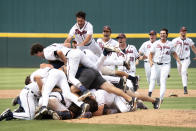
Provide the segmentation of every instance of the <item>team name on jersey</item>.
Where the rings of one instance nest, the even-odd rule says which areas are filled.
[[[147,48],[151,48],[151,45],[149,44],[148,43]]]
[[[82,32],[78,29],[75,29],[75,33],[77,36],[77,34],[81,36],[87,33],[86,29],[85,31],[84,29]]]
[[[182,42],[178,41],[175,43],[182,45]],[[188,43],[184,42],[184,45],[190,45]]]
[[[161,46],[159,43],[156,48],[160,48],[161,50],[164,49],[170,49],[170,47],[168,46]]]

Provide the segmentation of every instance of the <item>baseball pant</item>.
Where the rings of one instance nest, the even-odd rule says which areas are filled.
[[[189,66],[191,62],[190,63],[190,58],[188,59],[182,60],[181,63],[182,67],[181,65],[181,68],[177,62],[177,67],[178,71],[181,76],[183,87],[187,86],[187,71]]]
[[[162,100],[164,96],[166,89],[166,81],[168,77],[168,75],[170,71],[170,64],[166,64],[160,65],[154,64],[151,69],[151,75],[150,79],[149,92],[152,92],[154,90],[155,84],[157,77],[160,77],[160,99]]]
[[[66,75],[61,71],[57,69],[51,69],[49,72],[49,74],[46,81],[45,82],[42,89],[43,102],[42,106],[46,106],[48,105],[49,97],[50,94],[55,85],[59,87],[60,89],[61,87],[63,97],[66,99],[67,99],[73,102],[78,106],[80,107],[83,103],[78,101],[78,97],[75,95],[71,93],[70,88],[67,81]]]
[[[91,61],[90,60],[89,58],[85,56],[85,55],[81,50],[77,49],[74,49],[70,51],[67,56],[67,73],[68,79],[74,86],[79,87],[81,84],[81,82],[77,79],[75,77],[78,70],[79,64],[81,64],[86,67],[92,68],[96,70],[97,70],[97,68],[96,64]]]
[[[150,63],[147,61],[145,61],[144,64],[145,71],[148,84],[149,83],[150,85],[150,82],[151,70]],[[157,85],[160,85],[160,78],[158,75],[156,79],[157,81]]]
[[[13,117],[19,119],[30,120],[34,119],[36,104],[36,102],[37,104],[36,99],[34,95],[31,91],[32,90],[23,89],[20,94],[21,106],[23,107],[24,111],[25,112],[21,112],[19,113],[13,112]]]

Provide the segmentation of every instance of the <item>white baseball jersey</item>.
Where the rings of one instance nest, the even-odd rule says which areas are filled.
[[[57,55],[55,52],[58,50],[61,50],[65,56],[69,50],[70,52],[71,49],[64,46],[63,44],[59,43],[55,43],[45,48],[44,49],[43,51],[45,59],[50,60],[58,60],[62,61]]]
[[[39,69],[38,69],[31,74],[30,77],[31,82],[35,82],[34,77],[37,76],[41,76],[42,78],[43,83],[44,82],[49,74],[49,70],[52,68],[48,67],[45,67],[47,68]]]
[[[156,63],[170,63],[171,61],[171,53],[175,52],[174,46],[173,46],[172,42],[167,40],[166,43],[163,43],[159,40],[157,40],[152,46],[150,50],[150,52],[154,53],[153,61]]]
[[[107,46],[118,47],[119,49],[119,44],[116,40],[112,39],[108,39],[110,40],[106,42],[104,42],[102,38],[98,38],[100,39],[97,39],[97,42],[102,50],[105,49],[102,47]]]
[[[128,45],[126,49],[120,53],[118,53],[118,57],[120,57],[120,59],[123,59],[130,62],[130,70],[128,70],[124,67],[123,66],[119,66],[118,69],[122,71],[126,71],[129,75],[130,74],[134,75],[136,71],[135,60],[136,62],[136,60],[139,56],[139,54],[136,48],[134,48],[136,47],[132,45]]]
[[[190,47],[194,45],[194,42],[191,40],[193,39],[187,38],[184,40],[183,40],[179,37],[178,37],[174,39],[173,38],[172,42],[174,45],[176,50],[175,50],[180,59],[184,59],[188,57],[190,57]]]
[[[93,35],[93,27],[91,23],[86,21],[85,22],[85,23],[83,27],[83,28],[80,29],[79,25],[76,23],[71,29],[69,33],[69,36],[73,37],[75,34],[75,39],[77,43],[82,43],[87,36],[88,35]],[[89,43],[91,43],[93,39],[92,37]]]
[[[98,106],[101,105],[106,105],[110,108],[115,106],[120,112],[128,112],[130,110],[130,106],[126,101],[125,99],[112,93],[108,93],[107,91],[103,90],[100,89],[96,91],[94,88],[93,90],[91,90],[92,93],[96,100],[98,104]]]
[[[93,27],[91,23],[86,21],[85,22],[84,26],[80,29],[79,25],[76,23],[71,29],[69,33],[69,36],[73,37],[75,34],[75,39],[78,44],[83,42],[86,39],[87,35],[93,35]],[[77,48],[81,50],[88,49],[89,49],[98,56],[100,56],[102,52],[101,48],[99,46],[93,38],[91,36],[91,40],[86,45],[82,46],[77,46]]]
[[[149,61],[148,56],[149,58],[150,50],[150,49],[153,43],[149,40],[149,41],[144,42],[140,48],[139,51],[140,52],[142,53],[148,58],[143,61]]]

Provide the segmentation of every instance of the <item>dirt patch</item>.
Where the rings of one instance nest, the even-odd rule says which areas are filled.
[[[172,94],[177,94],[179,98],[180,97],[196,97],[196,90],[188,90],[188,92],[189,94],[184,95],[183,89],[167,89],[165,95],[165,97],[168,97]],[[17,94],[18,96],[21,90],[0,90],[0,98],[13,98],[17,96]],[[160,91],[159,89],[155,89],[152,94],[152,97],[159,97]],[[138,92],[142,94],[147,95],[148,93],[148,89],[139,89],[139,91]]]
[[[138,125],[142,125],[161,126],[182,127],[196,127],[196,110],[166,110],[160,109],[162,110],[155,110],[151,109],[149,110],[140,110],[133,112],[121,113],[110,115],[99,116],[88,119],[81,119],[65,120],[65,122],[80,123],[103,124],[123,124]]]
[[[166,110],[162,109],[158,110],[148,109],[150,110],[138,110],[134,112],[121,113],[117,114],[101,116],[94,117],[89,119],[79,119],[67,120],[64,122],[83,123],[104,124],[122,124],[141,125],[162,126],[183,127],[196,127],[196,110]],[[172,94],[177,94],[179,98],[180,97],[196,97],[196,90],[188,90],[190,94],[184,95],[183,93],[183,89],[168,89],[166,92],[165,97],[169,97]],[[17,96],[20,92],[22,90],[0,90],[0,98],[13,98]],[[154,89],[152,97],[159,97],[159,89]],[[140,89],[139,92],[143,94],[147,95],[148,91],[148,89]]]
[[[0,90],[0,98],[14,98],[14,97],[18,96],[21,90]]]

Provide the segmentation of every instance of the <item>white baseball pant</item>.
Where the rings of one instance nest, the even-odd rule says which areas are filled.
[[[177,62],[177,67],[178,71],[181,76],[183,87],[187,86],[187,71],[189,66],[191,62],[190,63],[190,58],[188,59],[182,60],[181,63],[182,67],[181,65],[181,68]]]
[[[51,92],[55,85],[59,87],[60,89],[61,87],[63,97],[66,99],[67,99],[73,102],[80,107],[83,103],[78,101],[78,97],[75,95],[71,93],[70,88],[67,81],[66,75],[61,70],[55,69],[51,69],[49,72],[49,74],[46,81],[45,82],[42,89],[43,102],[42,106],[46,106],[47,108],[49,97],[49,96]]]
[[[155,86],[156,78],[160,76],[160,99],[162,100],[164,96],[166,89],[166,81],[168,77],[168,75],[170,71],[170,64],[166,64],[160,65],[154,64],[151,68],[151,75],[150,79],[149,92],[152,92],[153,91]]]
[[[35,112],[37,101],[34,95],[31,91],[32,90],[23,89],[20,94],[21,106],[23,107],[24,111],[25,112],[16,113],[18,112],[13,112],[13,117],[19,119],[30,120],[34,119]]]
[[[97,68],[96,63],[94,63],[87,57],[85,55],[81,50],[77,49],[74,49],[70,51],[67,56],[67,73],[68,79],[74,86],[78,87],[82,84],[81,83],[77,78],[76,80],[75,76],[78,70],[79,64],[81,64],[86,67],[92,68],[96,70],[97,70]]]

